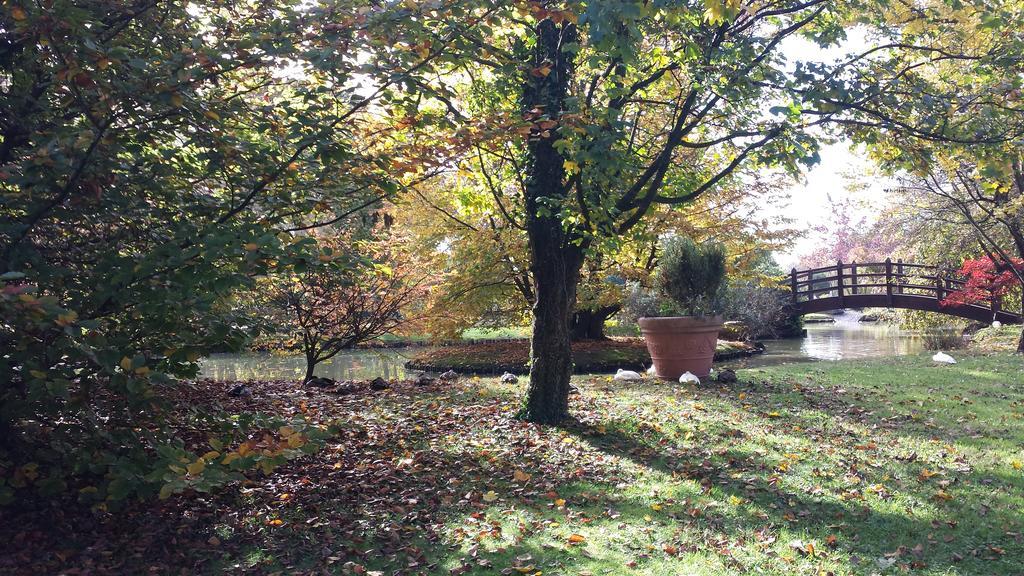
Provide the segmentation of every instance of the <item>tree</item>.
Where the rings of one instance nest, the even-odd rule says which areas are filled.
[[[215,313],[224,300],[266,274],[289,271],[319,257],[315,239],[300,232],[342,220],[394,194],[400,185],[389,173],[392,158],[408,153],[372,120],[404,97],[415,98],[418,77],[443,51],[444,41],[457,41],[460,22],[438,25],[435,49],[393,50],[392,39],[424,24],[406,9],[385,10],[366,3],[343,2],[317,7],[297,0],[212,2],[59,0],[41,3],[5,3],[0,16],[0,299],[0,402],[0,468],[6,470],[30,463],[39,468],[36,486],[59,491],[70,474],[91,477],[101,499],[156,492],[164,485],[179,491],[201,480],[180,470],[179,463],[196,459],[160,420],[161,390],[174,385],[173,377],[195,375],[198,360],[206,351],[240,346],[249,334],[230,314]]]
[[[399,226],[410,228],[419,257],[431,259],[433,267],[444,272],[430,298],[432,310],[427,319],[429,331],[436,336],[456,337],[468,327],[522,325],[533,303],[532,281],[529,274],[527,239],[521,223],[522,186],[510,155],[492,155],[477,149],[453,163],[446,174],[416,186],[396,214]],[[782,174],[742,171],[722,182],[718,188],[694,200],[685,212],[659,206],[629,233],[588,252],[569,329],[573,340],[602,339],[605,322],[620,309],[627,282],[640,282],[648,286],[657,261],[659,241],[666,234],[682,234],[701,242],[712,239],[728,246],[730,277],[760,281],[763,275],[755,270],[763,253],[789,245],[798,234],[785,217],[767,221],[757,212],[783,200],[786,181]]]
[[[486,72],[460,67],[468,82],[445,81],[452,95],[443,102],[455,122],[466,118],[464,134],[492,154],[517,163],[523,170],[522,224],[528,239],[530,271],[534,296],[530,386],[523,416],[535,422],[558,422],[567,415],[570,356],[570,322],[586,255],[616,242],[635,228],[656,205],[684,206],[721,184],[740,167],[775,165],[795,171],[801,162],[814,162],[816,146],[807,129],[831,121],[837,114],[825,111],[821,117],[803,114],[827,98],[843,101],[856,99],[860,80],[843,76],[830,83],[836,90],[828,95],[815,91],[822,80],[809,73],[790,74],[778,47],[786,38],[801,34],[825,46],[842,38],[846,6],[828,2],[779,2],[760,10],[743,10],[738,2],[711,1],[699,3],[593,3],[585,5],[529,2],[502,14],[507,24],[469,35],[476,49],[465,57]],[[504,93],[518,85],[519,106],[486,95]],[[780,104],[766,113],[765,103]]]
[[[987,304],[993,300],[998,300],[1005,296],[1014,288],[1022,285],[1020,273],[1024,268],[1024,259],[1014,258],[1008,263],[1001,262],[986,256],[976,259],[965,260],[959,271],[967,280],[962,288],[952,293],[943,300],[942,305],[954,305],[983,303]]]
[[[1020,140],[1024,133],[1021,67],[1024,63],[1024,36],[1016,24],[1024,14],[1024,5],[1015,0],[988,2],[948,2],[933,0],[886,16],[885,26],[896,40],[885,56],[875,58],[871,69],[897,71],[890,82],[898,89],[890,96],[865,102],[843,124],[852,138],[865,143],[883,168],[902,175],[900,194],[907,198],[918,223],[932,227],[941,256],[983,253],[1003,271],[1016,275],[1014,259],[1024,253],[1024,237],[1021,233],[1021,189],[1024,184]],[[898,118],[902,119],[883,126],[877,117]],[[943,26],[926,25],[942,20]],[[1024,351],[1024,332],[1020,344]]]
[[[1007,150],[1007,156],[977,163],[948,154],[941,160],[936,160],[928,174],[903,178],[903,193],[923,199],[925,206],[931,204],[939,214],[972,232],[977,246],[985,255],[978,259],[965,259],[961,270],[969,282],[953,301],[962,297],[969,301],[1005,296],[1012,286],[1024,286],[1024,271],[1019,264],[1024,256],[1024,153],[1019,150]],[[1019,352],[1024,354],[1024,330],[1017,346]],[[1020,310],[1024,313],[1024,294]]]
[[[427,291],[426,276],[416,265],[385,247],[398,240],[393,236],[386,240],[360,244],[357,254],[346,253],[345,242],[333,242],[338,248],[324,247],[323,262],[312,265],[303,272],[276,281],[270,303],[277,320],[277,329],[293,339],[293,346],[301,350],[306,360],[305,382],[313,378],[316,366],[345,350],[401,329],[408,330],[414,325],[416,304],[422,301]]]
[[[798,267],[802,269],[832,266],[839,260],[847,263],[858,262],[880,262],[897,254],[903,247],[905,238],[902,234],[882,233],[880,223],[870,221],[867,215],[857,215],[856,206],[848,197],[834,198],[827,194],[832,210],[827,223],[812,226],[812,232],[818,240],[811,251],[800,256]]]

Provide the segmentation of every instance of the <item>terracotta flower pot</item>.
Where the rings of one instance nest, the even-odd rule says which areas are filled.
[[[664,379],[676,380],[687,371],[702,379],[709,375],[717,345],[718,334],[723,324],[721,316],[711,317],[662,317],[640,318],[638,322],[654,365],[657,376]]]

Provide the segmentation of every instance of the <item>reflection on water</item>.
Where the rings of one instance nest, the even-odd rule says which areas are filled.
[[[836,317],[835,324],[806,324],[807,336],[803,338],[764,342],[767,350],[764,354],[742,360],[738,363],[748,367],[772,365],[792,362],[867,358],[913,354],[924,350],[923,341],[920,335],[883,324],[859,323],[860,313],[850,311]]]
[[[219,380],[291,379],[301,380],[305,373],[305,362],[303,357],[261,353],[246,353],[242,354],[215,354],[203,360],[201,366],[201,376]],[[412,356],[426,349],[425,346],[389,349],[363,349],[343,351],[333,358],[318,365],[316,369],[316,375],[339,380],[366,380],[378,377],[402,379],[407,376],[404,364]]]
[[[753,367],[795,362],[865,358],[911,354],[924,350],[921,336],[884,325],[858,322],[859,314],[854,311],[836,317],[835,324],[807,324],[807,337],[766,342],[766,353],[748,358],[726,362],[730,365]],[[379,376],[386,379],[410,377],[403,365],[411,357],[428,348],[422,347],[345,351],[317,367],[316,374],[338,380],[368,380]],[[202,362],[201,372],[203,376],[220,380],[278,379],[300,380],[304,374],[304,359],[301,357],[252,353],[213,355]]]

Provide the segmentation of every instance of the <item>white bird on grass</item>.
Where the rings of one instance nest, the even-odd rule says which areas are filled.
[[[953,364],[957,363],[955,359],[951,356],[945,353],[941,352],[937,352],[932,358],[933,361],[938,363]]]
[[[618,369],[616,373],[613,378],[615,380],[625,381],[640,380],[644,378],[637,372],[628,370]]]
[[[682,374],[679,378],[679,383],[683,384],[687,383],[691,383],[700,384],[700,379],[689,371]]]

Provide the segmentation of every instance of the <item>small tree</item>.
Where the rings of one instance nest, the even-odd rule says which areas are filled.
[[[940,304],[944,306],[987,303],[1003,298],[1015,288],[1022,285],[1021,277],[1024,272],[1024,259],[1012,258],[1007,261],[1000,261],[987,256],[965,260],[958,272],[966,278],[963,288],[950,294]],[[1018,352],[1024,352],[1024,337],[1018,343]]]
[[[411,307],[425,296],[424,283],[405,262],[397,262],[392,255],[385,255],[376,262],[366,261],[360,265],[339,267],[332,262],[313,267],[284,281],[274,292],[272,304],[279,319],[279,329],[289,333],[291,348],[302,350],[306,361],[305,382],[313,378],[316,366],[345,350],[408,326],[414,319],[408,314]]]
[[[659,261],[656,282],[658,288],[675,306],[682,315],[699,316],[710,315],[718,311],[721,301],[721,296],[726,276],[726,254],[722,244],[715,242],[708,242],[698,245],[691,238],[677,236],[665,241],[663,253]]]

